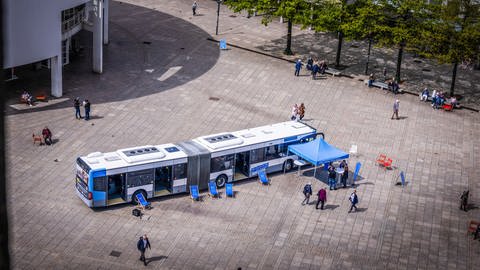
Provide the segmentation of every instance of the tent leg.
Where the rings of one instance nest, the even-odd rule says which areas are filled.
[[[314,176],[315,179],[316,177],[316,171],[317,167],[315,165],[314,173],[313,177]]]

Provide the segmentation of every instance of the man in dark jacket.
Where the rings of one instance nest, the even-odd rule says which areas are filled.
[[[78,97],[76,99],[75,97],[74,103],[75,113],[76,119],[81,119],[82,117],[80,111],[80,101]]]
[[[146,233],[145,235],[140,237],[139,241],[137,243],[137,248],[141,253],[140,260],[143,261],[145,266],[147,265],[145,254],[146,249],[149,248],[151,249],[150,243],[148,239]]]
[[[353,209],[354,207],[356,212],[357,210],[356,204],[358,203],[358,197],[356,193],[356,190],[354,190],[350,197],[349,198],[349,199],[351,203],[351,207],[349,211],[349,214]]]
[[[86,99],[84,102],[85,116],[85,120],[87,120],[87,122],[90,118],[90,102]]]
[[[302,203],[303,206],[305,203],[305,201],[307,205],[309,203],[309,199],[312,194],[312,190],[311,183],[307,183],[304,187],[303,193],[305,197],[305,198]]]

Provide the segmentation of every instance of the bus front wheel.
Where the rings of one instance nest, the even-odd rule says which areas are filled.
[[[145,191],[143,190],[138,190],[133,193],[131,203],[135,205],[139,204],[139,203],[136,196],[137,194],[142,193],[145,199],[147,198],[147,195]]]
[[[226,181],[227,183],[228,177],[224,174],[221,175],[216,178],[216,183],[217,187],[221,188],[221,187],[225,186]]]
[[[290,171],[293,167],[293,163],[292,160],[288,159],[290,160],[286,160],[284,163],[284,171],[286,172]]]

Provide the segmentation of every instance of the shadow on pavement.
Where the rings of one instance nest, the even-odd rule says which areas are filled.
[[[93,106],[100,103],[121,101],[145,96],[168,90],[188,82],[209,71],[216,63],[220,54],[218,46],[208,41],[209,34],[198,27],[182,19],[155,10],[124,3],[112,1],[110,6],[109,37],[109,44],[103,46],[103,75],[92,73],[92,33],[83,30],[77,34],[82,49],[70,58],[70,64],[63,66],[63,97],[72,99],[67,101],[40,108],[33,108],[25,112],[40,111],[69,107],[73,107],[72,100],[76,97],[83,99],[89,99]],[[15,72],[19,79],[7,83],[8,100],[6,108],[8,114],[24,113],[8,106],[19,102],[19,98],[24,89],[34,95],[41,93],[50,93],[50,69],[44,68],[35,71],[31,65],[16,68]]]

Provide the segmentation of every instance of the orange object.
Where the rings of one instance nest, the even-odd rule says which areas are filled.
[[[42,94],[37,96],[36,95],[36,100],[41,101],[46,101],[46,95]]]
[[[38,141],[40,145],[44,142],[42,142],[42,137],[39,135],[32,134],[34,135],[32,135],[33,139],[33,144]]]
[[[385,168],[385,169],[389,168],[391,169],[392,162],[393,162],[391,158],[387,158],[384,162],[383,165]]]
[[[385,154],[379,154],[379,155],[376,160],[377,164],[380,165],[384,165],[385,161],[387,158]]]
[[[446,103],[444,104],[443,104],[442,108],[446,111],[452,111],[453,109],[453,108],[452,104],[448,104]]]

